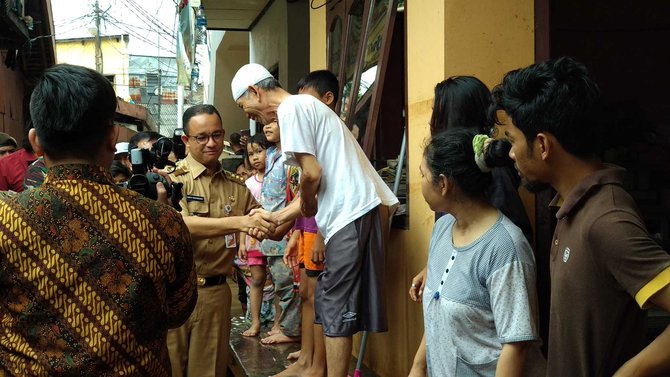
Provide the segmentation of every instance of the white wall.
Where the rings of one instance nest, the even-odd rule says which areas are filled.
[[[309,72],[309,2],[303,1],[288,3],[284,1],[275,1],[250,33],[249,61],[260,64],[271,70],[278,66],[279,80],[284,88],[293,93],[299,79]]]
[[[247,129],[249,125],[248,119],[242,110],[233,102],[230,86],[233,76],[242,65],[249,63],[249,32],[229,32],[222,35],[217,47],[211,46],[215,56],[212,60],[212,70],[210,87],[211,99],[210,103],[214,105],[220,113],[223,119],[223,125],[226,132],[226,140],[232,132],[238,132],[242,129]],[[217,40],[212,37],[213,42]]]

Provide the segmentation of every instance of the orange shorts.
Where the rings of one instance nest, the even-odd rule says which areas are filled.
[[[301,235],[299,249],[299,259],[305,266],[305,270],[318,271],[323,271],[324,267],[323,263],[315,264],[312,260],[312,256],[313,244],[317,234],[301,231]]]
[[[304,256],[303,237],[303,231],[299,231],[300,233],[300,241],[298,241],[298,262],[300,266],[298,267],[303,268],[304,268]]]

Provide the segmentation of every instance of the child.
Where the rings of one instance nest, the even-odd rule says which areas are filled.
[[[116,160],[111,163],[110,172],[116,184],[119,184],[128,181],[132,175],[131,171],[120,161]]]
[[[266,278],[266,257],[261,253],[259,241],[242,233],[238,256],[241,261],[245,261],[251,273],[250,283],[249,310],[252,322],[250,328],[243,332],[242,336],[255,337],[260,333],[261,323],[261,307],[263,299],[263,290]],[[247,144],[247,158],[255,173],[244,182],[256,200],[260,202],[262,185],[266,167],[266,151],[269,145],[263,134],[255,134]]]
[[[279,301],[279,309],[275,316],[275,325],[266,338],[262,339],[261,343],[270,344],[292,342],[297,341],[300,335],[300,316],[299,312],[300,304],[299,296],[293,292],[293,272],[282,260],[287,241],[285,236],[279,241],[268,239],[261,242],[260,249],[266,259],[275,288],[275,296]],[[276,122],[264,126],[263,130],[268,142],[275,144],[266,150],[265,169],[259,202],[265,210],[272,212],[283,208],[293,199],[293,194],[290,190],[289,181],[297,181],[298,169],[284,164],[286,157],[282,154],[281,149],[279,128]],[[286,234],[293,225],[291,221],[277,228],[276,234]],[[261,277],[260,283],[265,281],[265,276]]]
[[[300,285],[300,294],[302,302],[302,331],[301,350],[290,354],[288,358],[294,358],[298,360],[277,376],[289,376],[298,371],[308,370],[307,375],[314,376],[326,374],[325,348],[322,329],[321,325],[314,324],[314,295],[318,276],[324,269],[325,248],[324,239],[319,231],[314,217],[301,217],[296,220],[293,234],[286,249],[285,260],[290,267],[294,262],[297,251],[297,261],[301,269],[301,282],[307,282]],[[310,73],[298,82],[298,93],[312,95],[334,110],[337,100],[339,85],[338,81],[334,74],[326,70],[319,70]]]

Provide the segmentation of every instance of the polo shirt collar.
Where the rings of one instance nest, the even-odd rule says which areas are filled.
[[[603,164],[604,168],[598,170],[585,178],[570,192],[566,198],[561,197],[558,193],[551,202],[549,207],[556,207],[560,205],[560,208],[556,214],[556,218],[560,219],[569,215],[577,205],[586,199],[594,190],[600,186],[611,184],[622,185],[625,177],[626,170],[618,166],[610,164]]]
[[[197,178],[201,175],[207,171],[207,167],[202,164],[193,158],[191,154],[188,154],[185,159],[187,165],[189,170],[193,174],[193,178]],[[217,162],[217,171],[213,174],[215,175],[224,173],[221,164]]]

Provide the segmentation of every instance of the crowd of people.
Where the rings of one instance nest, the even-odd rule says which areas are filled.
[[[225,136],[224,120],[213,105],[195,105],[184,111],[182,140],[189,154],[161,172],[166,184],[157,183],[157,201],[120,186],[136,173],[129,154],[136,149],[149,149],[162,136],[144,131],[121,143],[114,120],[117,99],[110,83],[96,71],[62,63],[47,70],[30,97],[30,120],[21,145],[10,135],[0,134],[0,318],[0,376],[66,375],[225,376],[230,363],[231,303],[230,276],[235,275],[250,325],[240,334],[270,344],[300,341],[301,350],[290,356],[296,361],[277,376],[348,376],[353,333],[388,331],[385,301],[385,237],[398,200],[374,168],[335,110],[340,86],[329,71],[315,71],[302,78],[293,96],[261,64],[246,64],[238,70],[231,83],[232,98],[248,117],[264,126],[256,135],[231,134],[232,154],[244,156],[229,172],[221,162]],[[410,370],[398,373],[413,376],[640,376],[670,374],[670,330],[645,343],[645,309],[654,306],[670,311],[670,256],[651,239],[631,196],[623,188],[624,170],[599,160],[601,92],[584,65],[570,58],[560,58],[508,72],[492,92],[474,76],[453,76],[436,85],[429,137],[416,167],[423,197],[436,216],[425,266],[409,283],[409,297],[422,305],[425,331]],[[532,227],[517,191],[521,184],[533,193],[550,187],[556,191],[557,225],[551,245],[551,301],[548,339],[540,338]],[[167,204],[167,182],[182,184],[178,211]],[[260,331],[267,320],[274,321],[267,335]]]

